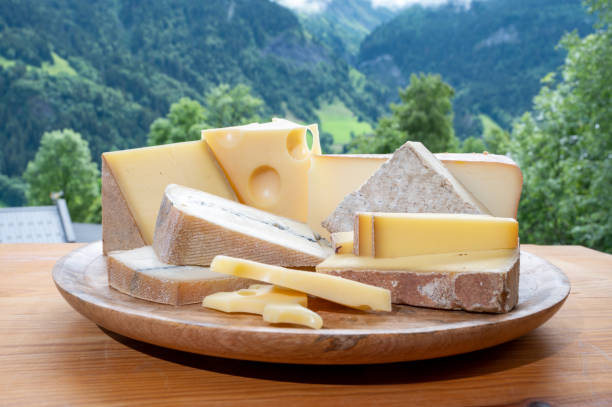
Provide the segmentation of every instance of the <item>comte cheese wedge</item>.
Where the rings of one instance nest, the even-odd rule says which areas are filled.
[[[304,224],[204,192],[177,185],[168,185],[159,213],[153,243],[153,248],[162,261],[171,264],[208,266],[216,255],[225,254],[273,264],[292,266],[314,266],[333,253],[331,247],[321,244],[310,229]]]
[[[230,200],[237,200],[234,192],[205,141],[188,142],[110,152],[102,154],[102,203],[103,247],[104,253],[117,250],[126,250],[152,244],[156,219],[165,188],[169,184],[176,183],[211,193]]]
[[[176,266],[167,264],[160,261],[155,254],[151,246],[146,246],[130,250],[110,252],[107,258],[109,285],[117,290],[134,297],[163,304],[180,305],[199,303],[207,295],[221,291],[235,290],[246,287],[254,282],[229,276],[220,275],[205,267],[189,266]]]
[[[307,222],[308,202],[308,173],[312,154],[321,154],[317,125],[304,126],[282,119],[273,119],[272,123],[256,123],[242,126],[205,130],[201,134],[208,143],[235,190],[241,203],[302,222]],[[312,149],[308,148],[306,137],[307,130],[311,131],[313,138]]]
[[[266,282],[299,291],[350,307],[363,310],[386,311],[391,311],[391,298],[389,290],[329,275],[285,268],[227,256],[216,256],[211,265],[211,269],[216,272]]]
[[[444,309],[464,310],[478,312],[504,313],[512,310],[518,301],[519,273],[519,248],[487,251],[474,251],[415,256],[396,258],[380,258],[357,256],[350,254],[332,256],[316,266],[317,272],[341,277],[385,288],[391,291],[393,303]]]
[[[355,229],[354,254],[361,256],[371,256],[379,258],[400,257],[450,252],[507,249],[515,249],[518,245],[518,222],[511,218],[500,218],[484,215],[421,213],[358,213],[355,218]]]
[[[331,233],[352,230],[356,212],[416,212],[489,214],[488,209],[460,184],[440,162],[420,142],[408,142],[393,153],[392,157],[381,166],[361,187],[347,195],[322,224]]]

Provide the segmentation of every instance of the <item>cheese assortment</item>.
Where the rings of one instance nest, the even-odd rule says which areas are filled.
[[[104,251],[108,256],[109,283],[113,288],[138,298],[167,304],[180,305],[201,302],[204,307],[225,312],[259,313],[269,323],[300,325],[316,329],[325,325],[322,317],[308,307],[308,294],[358,310],[389,312],[393,303],[453,310],[497,313],[510,311],[517,304],[520,260],[516,216],[522,185],[522,175],[517,165],[507,157],[490,154],[431,154],[421,143],[409,141],[390,155],[322,155],[316,125],[304,126],[280,118],[269,122],[202,131],[202,140],[103,154],[103,223]],[[307,132],[312,133],[312,147],[308,147]]]

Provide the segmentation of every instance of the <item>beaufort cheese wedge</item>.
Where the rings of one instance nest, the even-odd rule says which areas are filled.
[[[263,320],[272,323],[286,323],[302,325],[315,329],[320,329],[323,325],[323,320],[318,314],[298,304],[286,304],[277,303],[266,305],[263,312]]]
[[[232,185],[240,201],[244,204],[306,223],[308,208],[308,172],[312,155],[321,154],[317,125],[304,126],[282,119],[273,119],[271,123],[256,124],[216,129],[203,130],[201,137],[207,141]],[[312,150],[308,148],[306,137],[307,130],[311,131],[313,138]]]
[[[389,290],[383,289],[334,276],[280,267],[221,255],[216,257],[211,265],[211,269],[216,272],[266,282],[299,291],[350,307],[362,310],[391,311],[391,299]]]
[[[507,249],[512,249],[518,247],[518,222],[511,218],[499,218],[486,215],[411,213],[358,213],[355,219],[355,232],[354,253],[359,256],[390,257],[399,257],[450,252]]]
[[[105,254],[115,250],[126,250],[152,244],[156,219],[165,188],[169,184],[176,183],[211,193],[227,199],[236,200],[234,192],[205,141],[195,141],[103,153],[102,158],[102,205],[103,249]]]
[[[172,264],[208,266],[216,255],[223,254],[280,265],[295,266],[314,266],[333,253],[331,247],[321,244],[315,237],[313,232],[304,224],[204,192],[177,185],[168,185],[159,213],[154,237],[153,248],[162,261]]]
[[[420,142],[407,142],[401,147],[358,189],[347,195],[334,211],[322,224],[331,233],[352,230],[356,212],[416,212],[489,214],[487,208],[483,205],[455,179],[445,167]]]
[[[116,251],[108,254],[108,271],[109,285],[119,291],[134,297],[163,304],[180,305],[199,303],[207,295],[220,291],[234,290],[246,287],[253,282],[249,280],[226,276],[213,272],[208,268],[192,266],[176,266],[163,263],[159,260],[150,246],[124,251]]]
[[[512,310],[518,301],[519,273],[519,248],[484,251],[474,251],[415,256],[396,258],[380,258],[357,256],[351,254],[335,255],[327,259],[316,267],[318,273],[342,277],[387,289],[391,291],[393,303],[444,309],[464,310],[478,312],[504,313]]]

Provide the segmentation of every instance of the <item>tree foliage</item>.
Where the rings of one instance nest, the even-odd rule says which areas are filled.
[[[534,112],[523,115],[513,128],[512,154],[522,167],[524,175],[524,186],[519,215],[521,226],[521,237],[524,242],[539,243],[580,244],[612,253],[612,135],[612,32],[611,27],[612,3],[603,0],[586,2],[592,12],[596,12],[599,19],[596,32],[582,38],[576,33],[566,35],[560,44],[569,52],[558,81],[554,83],[551,75],[547,76],[545,84],[534,102]]]
[[[408,140],[419,141],[432,151],[437,152],[457,150],[457,141],[454,135],[452,100],[454,93],[453,88],[444,82],[439,75],[412,74],[409,86],[399,92],[401,103],[390,106],[392,112],[391,116],[380,118],[374,136],[363,136],[354,138],[348,146],[348,151],[366,153],[389,153],[394,151]]]
[[[23,206],[26,202],[25,194],[26,186],[24,182],[19,177],[9,177],[0,173],[0,206]]]
[[[100,192],[99,185],[99,171],[91,159],[91,154],[87,142],[83,140],[80,134],[68,129],[60,131],[47,132],[42,136],[40,146],[34,159],[29,162],[23,176],[27,184],[26,196],[30,205],[47,205],[52,203],[51,193],[62,191],[73,221],[84,222],[97,219],[96,207],[99,207]]]
[[[157,145],[199,139],[201,130],[208,128],[216,128],[251,123],[259,120],[259,113],[263,105],[263,101],[251,95],[249,86],[239,84],[232,88],[227,84],[222,84],[213,88],[205,97],[206,107],[202,106],[198,101],[187,98],[182,98],[177,102],[171,105],[168,115],[164,118],[158,118],[152,123],[148,137],[149,145]]]

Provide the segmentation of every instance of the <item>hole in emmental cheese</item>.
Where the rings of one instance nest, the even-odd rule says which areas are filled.
[[[281,186],[281,181],[279,173],[273,168],[269,166],[260,166],[253,171],[249,179],[249,191],[251,199],[264,208],[275,204],[279,201]]]
[[[287,136],[286,142],[287,150],[290,156],[297,160],[302,160],[306,158],[309,154],[309,150],[306,141],[306,133],[305,129],[298,128],[289,132]]]
[[[253,290],[246,289],[242,289],[238,291],[237,290],[237,294],[243,296],[252,296],[257,294],[257,292]]]

